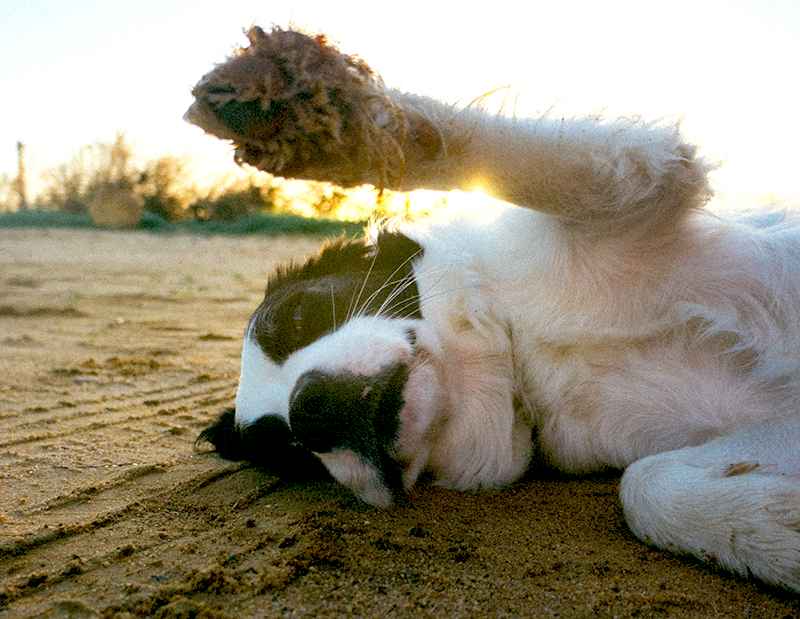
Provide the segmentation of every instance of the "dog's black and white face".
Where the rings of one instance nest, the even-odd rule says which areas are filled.
[[[226,413],[200,436],[214,445],[221,456],[236,460],[248,460],[281,476],[300,477],[318,473],[320,460],[330,474],[370,505],[387,506],[415,481],[426,461],[425,439],[432,419],[436,374],[431,366],[413,268],[423,251],[418,244],[403,235],[383,232],[373,241],[341,241],[328,246],[303,265],[282,269],[269,282],[264,300],[249,320],[244,339],[241,376],[235,409]]]

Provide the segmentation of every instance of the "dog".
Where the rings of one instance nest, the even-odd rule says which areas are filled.
[[[384,508],[403,497],[424,476],[447,488],[475,491],[513,483],[536,461],[572,474],[622,468],[620,497],[629,528],[643,541],[800,593],[800,222],[789,215],[765,211],[724,216],[709,210],[711,164],[673,123],[591,117],[524,119],[488,113],[480,104],[459,107],[389,88],[363,60],[343,54],[323,35],[253,27],[246,47],[198,81],[187,120],[234,144],[238,161],[280,176],[393,189],[482,190],[498,200],[489,206],[451,207],[426,219],[373,225],[363,239],[332,241],[306,262],[278,269],[245,330],[240,380],[235,405],[199,435],[224,458],[249,461],[279,475],[301,477],[328,473],[368,504]]]

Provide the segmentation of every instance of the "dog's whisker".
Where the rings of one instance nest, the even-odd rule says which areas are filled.
[[[351,312],[348,318],[365,315],[370,305],[387,287],[410,277],[410,275],[398,280],[392,280],[396,275],[406,269],[412,261],[420,256],[422,252],[418,250],[401,262],[388,276],[381,286],[367,298],[355,312]],[[366,276],[362,285],[361,293],[371,272],[371,268]],[[413,284],[413,278],[408,284]]]
[[[474,289],[475,285],[466,285],[464,286],[454,287],[449,289],[427,294],[425,297],[426,302],[436,298],[449,295],[455,292]],[[401,303],[401,305],[397,308],[387,308],[393,310],[393,313],[383,316],[387,318],[395,318],[402,317],[405,309],[409,306],[412,306],[419,301],[412,299],[408,299]]]
[[[403,280],[393,280],[395,281],[386,280],[383,284],[368,297],[361,305],[355,313],[354,311],[353,317],[359,317],[367,315],[370,306],[380,295],[394,284],[401,282]]]
[[[391,310],[395,305],[397,298],[404,294],[409,288],[415,285],[414,279],[409,278],[397,281],[398,285],[392,289],[392,290],[375,313],[376,316],[384,316],[387,309]],[[413,304],[418,304],[419,300],[417,295],[414,295],[414,298],[406,301],[405,306],[409,301]]]
[[[330,289],[331,295],[332,315],[333,327],[335,331],[338,327],[336,319],[336,302],[335,298],[334,287],[331,282]]]
[[[395,317],[402,316],[406,307],[411,306],[419,302],[419,298],[433,298],[453,292],[458,290],[471,288],[471,286],[456,287],[431,295],[430,292],[442,279],[451,269],[453,264],[445,267],[436,269],[430,268],[425,271],[416,273],[417,277],[408,281],[407,285],[416,285],[418,277],[425,275],[431,275],[441,271],[441,275],[436,280],[430,284],[426,290],[418,293],[414,299],[410,299],[395,307],[388,307],[393,312],[387,317]],[[387,304],[388,300],[381,307],[377,315],[383,315],[387,308]],[[403,289],[392,297],[395,298],[403,293]]]
[[[369,267],[357,295],[353,300],[347,316],[346,321],[351,319],[355,308],[357,308],[359,304],[361,296],[364,291],[377,259],[378,253],[377,248],[373,254]]]

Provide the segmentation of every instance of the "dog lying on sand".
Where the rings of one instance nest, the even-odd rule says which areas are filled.
[[[621,499],[628,525],[643,540],[800,593],[800,222],[767,212],[723,218],[707,211],[710,165],[674,126],[628,119],[520,119],[490,114],[477,106],[458,107],[388,88],[363,60],[342,54],[323,36],[253,27],[248,33],[249,45],[199,80],[187,119],[235,146],[237,160],[279,176],[394,189],[481,189],[509,205],[447,210],[428,219],[373,227],[365,239],[334,241],[305,263],[278,270],[245,330],[240,383],[235,406],[201,434],[225,458],[251,461],[281,475],[303,475],[321,466],[367,503],[385,508],[411,490],[422,474],[445,487],[476,491],[513,482],[534,462],[573,473],[622,468]]]

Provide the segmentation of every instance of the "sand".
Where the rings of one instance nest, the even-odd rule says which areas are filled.
[[[794,596],[640,544],[626,528],[617,496],[618,478],[612,475],[585,479],[529,478],[505,490],[476,495],[421,487],[405,505],[381,512],[364,506],[334,482],[292,486],[254,469],[193,450],[197,434],[235,396],[241,333],[274,263],[312,252],[320,241],[306,238],[201,237],[93,230],[0,230],[0,619],[15,617],[206,617],[800,617],[800,600]]]

